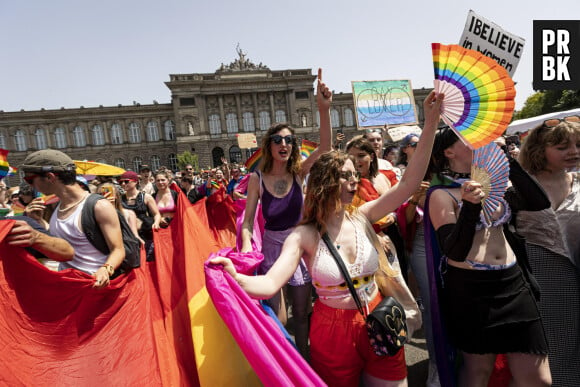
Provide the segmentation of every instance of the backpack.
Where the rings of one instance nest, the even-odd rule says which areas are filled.
[[[98,200],[105,199],[103,196],[96,194],[90,194],[86,200],[81,216],[81,224],[88,241],[103,254],[109,254],[110,251],[100,228],[97,224],[94,211],[95,205]],[[122,273],[129,271],[134,268],[140,267],[140,255],[141,247],[140,242],[133,233],[123,214],[116,210],[120,224],[123,243],[125,251],[125,257],[121,265],[116,271],[115,276]]]

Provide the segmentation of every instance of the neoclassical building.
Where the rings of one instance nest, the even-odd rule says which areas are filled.
[[[8,112],[0,111],[0,148],[10,149],[9,162],[17,167],[31,151],[48,148],[60,149],[74,159],[98,161],[137,171],[141,164],[149,164],[154,169],[164,164],[174,170],[177,166],[177,154],[188,151],[198,155],[200,167],[204,168],[221,164],[221,156],[233,161],[244,162],[253,150],[238,148],[237,135],[241,133],[254,133],[259,144],[263,134],[273,122],[289,122],[295,129],[299,138],[318,141],[318,117],[314,84],[316,78],[311,69],[272,70],[262,64],[254,65],[239,48],[237,58],[227,66],[223,64],[213,73],[172,74],[165,83],[171,93],[171,102],[147,104],[70,108],[51,110]],[[357,133],[352,93],[338,93],[333,96],[333,105],[331,111],[332,126],[345,132],[348,137]],[[416,88],[414,92],[420,124],[423,122],[422,102],[430,90]]]

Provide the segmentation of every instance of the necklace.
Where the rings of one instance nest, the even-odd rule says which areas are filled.
[[[84,195],[81,199],[74,203],[68,206],[69,207],[61,208],[59,205],[58,211],[59,213],[63,213],[79,205],[87,196],[88,195]]]
[[[338,243],[342,232],[343,226],[343,224],[345,221],[343,217],[340,227],[339,232],[336,237],[335,240],[335,244],[338,251],[341,247],[340,243]]]

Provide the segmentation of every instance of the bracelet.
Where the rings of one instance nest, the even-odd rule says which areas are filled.
[[[109,276],[109,277],[113,275],[115,271],[115,269],[113,265],[108,263],[106,263],[101,266],[106,269]]]

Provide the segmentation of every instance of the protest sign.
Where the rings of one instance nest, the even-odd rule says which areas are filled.
[[[251,133],[243,133],[241,134],[237,134],[238,145],[240,149],[251,149],[256,147],[257,143],[255,134]]]
[[[478,15],[473,10],[469,10],[465,28],[459,42],[462,47],[478,51],[495,60],[508,71],[512,78],[520,59],[525,43],[524,39],[503,29],[498,25]]]
[[[418,123],[414,98],[410,80],[388,80],[384,81],[352,81],[354,103],[356,112],[357,126],[359,130],[375,127],[382,127],[386,124],[390,125],[413,124]]]

